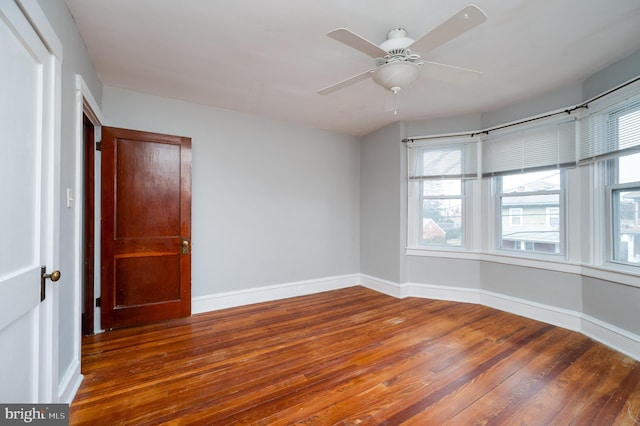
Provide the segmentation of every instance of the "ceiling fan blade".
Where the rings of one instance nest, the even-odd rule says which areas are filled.
[[[420,61],[421,73],[423,76],[437,80],[458,84],[471,84],[480,79],[483,74],[482,72],[470,69],[434,62],[425,61]]]
[[[366,79],[370,77],[374,73],[375,69],[371,69],[359,74],[358,74],[346,79],[326,87],[321,89],[316,92],[321,95],[326,95],[334,92],[341,89],[349,86],[355,83]]]
[[[383,57],[387,55],[387,52],[375,44],[369,41],[345,28],[338,28],[331,31],[326,35],[346,45],[362,52],[374,58]]]
[[[488,18],[484,12],[474,5],[469,5],[443,23],[414,42],[409,48],[414,52],[422,55],[444,44],[460,35],[484,22]]]

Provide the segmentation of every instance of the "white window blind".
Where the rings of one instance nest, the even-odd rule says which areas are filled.
[[[575,166],[575,139],[576,119],[567,115],[548,119],[537,120],[534,124],[530,123],[512,126],[508,128],[489,132],[487,136],[483,138],[482,157],[482,172],[485,177],[517,172],[532,171],[537,169],[567,167]]]
[[[597,104],[589,110],[597,109],[581,119],[579,125],[578,157],[580,164],[620,156],[640,150],[640,95],[639,95],[598,110]]]
[[[408,143],[408,176],[410,180],[437,179],[472,179],[478,177],[478,140],[470,140],[470,136],[463,138],[437,138],[415,143]]]

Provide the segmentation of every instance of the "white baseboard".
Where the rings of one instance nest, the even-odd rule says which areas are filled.
[[[480,294],[478,289],[459,287],[432,285],[410,283],[405,285],[407,288],[407,295],[413,297],[427,298],[431,299],[452,301],[459,302],[480,304]]]
[[[195,314],[262,302],[278,300],[286,298],[311,294],[359,285],[360,279],[360,274],[347,275],[275,285],[195,297],[192,300],[192,314]]]
[[[581,332],[581,314],[578,312],[530,301],[525,299],[517,298],[489,291],[480,290],[480,304],[497,309],[536,320],[568,329],[575,331]]]
[[[58,388],[58,401],[61,403],[71,404],[83,380],[83,376],[81,373],[81,368],[79,360],[74,360],[65,373],[59,383]]]
[[[635,359],[640,361],[640,336],[636,335],[625,330],[584,314],[582,320],[581,332],[591,338],[605,344],[610,347]]]
[[[579,332],[640,361],[640,336],[579,312],[556,307],[481,289],[412,283],[400,284],[363,274],[348,275],[269,286],[196,297],[192,299],[192,313],[194,314],[245,305],[311,294],[359,285],[397,298],[416,297],[479,304]]]
[[[367,275],[363,274],[359,274],[358,284],[381,293],[398,298],[403,298],[407,296],[404,293],[405,290],[403,286],[393,282],[377,278]]]

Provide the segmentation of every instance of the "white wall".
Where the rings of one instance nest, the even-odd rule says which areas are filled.
[[[517,298],[579,313],[582,312],[581,276],[576,274],[494,262],[485,261],[481,263],[481,286],[482,290],[510,296]]]
[[[395,282],[400,281],[400,254],[397,249],[402,243],[401,188],[402,175],[401,162],[401,148],[398,142],[398,136],[402,130],[397,122],[365,137],[362,142],[361,153],[361,182],[360,189],[361,231],[360,273]]]
[[[192,296],[198,297],[246,289],[352,274],[359,272],[360,230],[359,190],[360,178],[360,146],[357,138],[268,120],[244,114],[151,96],[115,88],[104,87],[103,108],[106,125],[192,137]]]
[[[640,50],[633,54],[611,65],[605,69],[589,77],[583,83],[583,100],[587,100],[599,95],[604,92],[616,86],[632,79],[640,74]]]

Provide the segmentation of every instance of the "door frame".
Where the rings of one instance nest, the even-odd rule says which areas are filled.
[[[85,198],[83,204],[83,248],[82,261],[83,267],[82,298],[82,326],[81,324],[82,335],[91,335],[95,333],[94,317],[95,293],[94,288],[95,266],[95,177],[95,127],[87,115],[83,113],[83,145],[84,149],[83,162],[83,185],[82,194]]]
[[[83,379],[81,371],[82,315],[83,300],[84,268],[83,256],[85,239],[84,224],[84,209],[85,205],[84,188],[85,183],[84,168],[84,156],[87,148],[84,142],[83,120],[85,115],[94,126],[94,139],[99,142],[100,127],[104,121],[100,108],[89,88],[80,74],[75,75],[75,111],[74,115],[75,153],[75,185],[69,195],[71,199],[68,203],[73,208],[74,224],[73,272],[73,294],[72,315],[74,319],[71,333],[73,337],[72,364],[59,382],[60,401],[70,403],[75,395]],[[99,155],[94,155],[94,167],[99,169]],[[94,274],[94,286],[99,286],[99,274]],[[97,245],[100,237],[94,229],[94,240]],[[95,207],[95,214],[99,218],[99,199]],[[95,189],[99,194],[99,184]],[[100,223],[97,219],[94,223]]]
[[[76,196],[75,213],[75,257],[77,261],[74,280],[77,284],[75,289],[76,299],[74,313],[79,329],[72,331],[77,339],[74,351],[78,358],[78,365],[81,358],[82,318],[84,295],[84,247],[86,235],[84,229],[85,220],[84,215],[85,208],[89,200],[85,200],[84,191],[85,185],[91,184],[85,181],[85,158],[86,150],[91,148],[84,142],[84,116],[86,116],[94,127],[94,142],[99,142],[101,138],[101,127],[104,122],[104,117],[100,108],[89,88],[80,74],[76,74],[76,109],[75,113],[76,155],[76,185],[75,192]],[[100,293],[100,153],[93,145],[94,155],[94,198],[93,202],[94,218],[94,230],[93,234],[94,244],[93,302],[95,307],[95,299]],[[95,308],[93,314],[94,334],[102,331],[100,324],[100,308]]]

